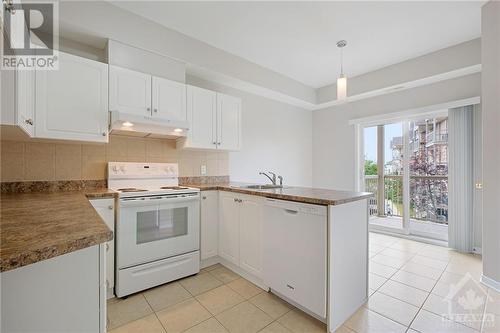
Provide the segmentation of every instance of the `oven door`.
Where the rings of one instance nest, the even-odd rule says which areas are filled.
[[[116,237],[117,241],[117,264],[119,269],[125,268],[194,251],[199,249],[199,235],[200,231],[199,220],[199,193],[192,194],[131,198],[120,198],[120,206]]]

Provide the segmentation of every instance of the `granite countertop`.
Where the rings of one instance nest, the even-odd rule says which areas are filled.
[[[203,191],[210,190],[219,190],[245,194],[254,195],[277,199],[306,203],[322,205],[338,205],[368,198],[374,195],[372,193],[364,192],[342,191],[316,188],[294,187],[285,186],[284,188],[274,189],[252,189],[242,188],[240,187],[249,184],[230,182],[228,183],[200,184],[190,184],[186,186],[198,188]]]
[[[113,239],[113,233],[106,225],[92,206],[88,199],[101,198],[114,198],[116,193],[105,188],[95,190],[28,193],[18,193],[2,194],[0,202],[1,207],[0,226],[1,231],[0,240],[0,272],[10,270],[108,241]]]

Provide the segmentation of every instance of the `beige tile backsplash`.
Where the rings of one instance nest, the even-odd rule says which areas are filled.
[[[88,180],[106,179],[106,166],[108,161],[139,162],[165,162],[178,163],[180,176],[200,176],[200,168],[204,163],[207,167],[207,176],[222,176],[229,175],[229,169],[228,152],[222,152],[177,150],[173,140],[142,138],[118,136],[111,136],[108,144],[53,143],[29,141],[18,141],[2,140],[0,154],[1,182],[15,181]]]

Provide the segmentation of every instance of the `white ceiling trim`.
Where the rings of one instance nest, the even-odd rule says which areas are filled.
[[[312,111],[318,110],[379,96],[432,84],[481,72],[481,64],[475,65],[420,79],[406,82],[350,96],[345,101],[333,100],[328,102],[316,104],[307,102],[273,90],[231,77],[197,66],[188,64],[186,68],[187,74],[209,81],[230,87],[256,95],[267,98]]]

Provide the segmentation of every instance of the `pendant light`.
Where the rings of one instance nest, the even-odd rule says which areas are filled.
[[[337,42],[337,47],[340,48],[341,68],[340,76],[337,80],[337,100],[346,100],[347,96],[347,79],[343,71],[343,48],[347,45],[347,41],[343,40]]]

